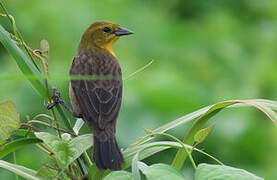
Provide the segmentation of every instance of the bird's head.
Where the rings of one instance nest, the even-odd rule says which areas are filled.
[[[83,35],[79,46],[79,50],[88,50],[96,48],[102,48],[107,50],[111,53],[113,54],[112,47],[112,46],[115,42],[120,36],[133,34],[133,32],[127,29],[121,27],[117,24],[111,23],[112,22],[101,21],[97,21],[89,26],[89,28],[85,31]]]

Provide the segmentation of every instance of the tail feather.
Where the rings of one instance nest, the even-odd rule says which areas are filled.
[[[107,140],[108,141],[100,141],[99,138],[98,138],[94,136],[93,158],[96,165],[100,170],[110,169],[113,170],[121,170],[121,166],[124,162],[121,152],[117,144],[115,137],[112,138]]]

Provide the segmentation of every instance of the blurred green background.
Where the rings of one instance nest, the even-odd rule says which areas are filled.
[[[154,59],[153,64],[144,71],[124,81],[124,90],[123,103],[119,119],[117,135],[120,146],[124,148],[144,134],[142,127],[153,129],[200,108],[220,101],[234,99],[263,98],[277,100],[277,20],[277,1],[271,0],[223,0],[219,1],[193,0],[143,0],[139,1],[121,0],[104,0],[100,1],[92,0],[50,0],[46,1],[30,0],[21,1],[15,0],[9,0],[4,3],[14,17],[26,43],[35,49],[39,47],[40,40],[45,39],[49,41],[51,48],[50,71],[51,75],[67,75],[72,59],[75,54],[80,38],[85,29],[93,22],[97,20],[110,20],[136,32],[133,36],[123,37],[114,45],[114,50],[121,64],[124,78]],[[270,180],[277,179],[277,129],[270,120],[257,110],[249,108],[237,108],[225,110],[212,119],[216,125],[212,134],[204,143],[198,146],[228,165],[244,169]],[[48,113],[43,106],[43,100],[36,93],[27,80],[16,80],[9,79],[0,81],[0,101],[11,100],[15,103],[20,113],[21,121],[26,121],[25,115],[33,116],[40,113]],[[17,163],[30,168],[38,169],[48,159],[40,151],[33,146],[17,151]],[[0,45],[0,75],[22,75],[14,61],[4,48]],[[148,164],[160,162],[171,163],[175,150],[169,150],[153,156],[144,161]],[[64,99],[68,102],[68,81],[60,79],[52,79],[51,84],[57,87],[61,92]],[[169,132],[180,138],[184,137],[188,125]],[[14,175],[0,168],[0,179],[15,179]],[[214,163],[206,157],[194,152],[197,163],[203,162]],[[190,177],[193,173],[191,166],[188,161],[183,168],[185,176]],[[0,22],[7,30],[12,31],[10,24],[6,19],[1,18]],[[8,156],[4,159],[12,162],[12,156]],[[83,126],[82,133],[88,132],[87,128]]]

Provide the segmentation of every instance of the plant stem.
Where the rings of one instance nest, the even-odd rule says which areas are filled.
[[[17,164],[16,155],[15,150],[13,153],[13,158],[14,164]],[[18,180],[18,176],[19,175],[15,174],[16,180]]]
[[[32,62],[38,71],[41,72],[34,60],[32,56],[28,50],[28,49],[20,33],[17,29],[16,24],[14,18],[10,18],[13,16],[9,15],[9,14],[2,2],[3,1],[0,1],[0,5],[6,15],[10,21],[12,25],[15,32],[15,36],[16,34],[17,36],[21,41],[26,52],[30,58]]]
[[[27,128],[32,129],[36,132],[40,132],[41,131],[37,128],[27,123],[20,123],[20,126],[23,127],[29,127]]]
[[[191,162],[195,170],[197,168],[195,163],[192,157],[190,152],[189,152],[187,148],[182,141],[181,141],[177,138],[169,134],[165,133],[159,133],[151,132],[153,133],[149,135],[161,135],[166,136],[178,142],[183,148],[181,149],[184,149],[187,155],[188,155]]]
[[[74,133],[70,132],[65,129],[56,127],[55,126],[51,126],[51,125],[45,122],[37,120],[31,120],[27,122],[30,123],[34,123],[42,125],[47,127],[52,128],[56,130],[58,130],[62,132],[70,134],[75,137],[76,135]]]

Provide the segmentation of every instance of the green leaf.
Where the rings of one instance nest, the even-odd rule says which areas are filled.
[[[251,100],[234,100],[221,102],[214,105],[210,106],[209,107],[204,114],[203,114],[196,120],[186,136],[183,140],[184,144],[192,145],[194,142],[194,137],[196,133],[204,127],[208,120],[222,110],[222,109],[231,107],[240,106],[251,106],[256,108],[260,110],[273,121],[274,124],[277,125],[277,112],[276,114],[277,106],[277,102],[263,99],[253,99]],[[181,169],[187,157],[187,156],[186,152],[182,149],[180,149],[175,156],[174,161],[173,159],[172,165],[177,169]]]
[[[263,178],[257,176],[246,171],[242,169],[235,168],[227,166],[219,165],[203,164],[201,164],[197,167],[195,175],[195,180],[220,180],[218,179],[227,180],[263,180]]]
[[[57,160],[58,163],[60,167],[65,168],[81,155],[85,151],[92,146],[92,136],[91,134],[87,134],[79,136],[70,140],[70,141],[61,139],[57,136],[44,132],[36,132],[35,135],[45,143],[56,156]]]
[[[39,143],[43,142],[39,139],[35,138],[25,138],[23,139],[18,139],[7,144],[6,144],[1,148],[0,153],[0,159],[4,157],[10,153],[15,151],[16,150],[26,146],[27,145]]]
[[[133,175],[130,173],[126,171],[114,171],[112,172],[103,179],[105,180],[133,180]]]
[[[139,160],[137,164],[138,166],[138,167],[142,172],[146,170],[149,166],[146,164],[140,161]]]
[[[148,180],[181,180],[185,180],[185,177],[179,172],[174,168],[173,167],[166,164],[155,164],[150,166],[143,171],[143,174],[145,174]]]
[[[18,136],[25,137],[27,133],[27,137],[33,137],[31,138],[35,137],[35,136],[33,131],[29,131],[24,129],[18,129],[15,131],[15,135]]]
[[[36,176],[36,171],[33,170],[25,167],[23,166],[18,165],[14,164],[1,160],[0,161],[0,167],[8,170],[18,175],[30,180],[41,180],[37,177]]]
[[[277,106],[277,102],[275,101],[268,100],[264,99],[250,99],[248,100],[232,100],[220,102],[213,105],[208,106],[188,114],[182,117],[165,124],[157,129],[153,130],[153,132],[158,133],[162,133],[175,128],[192,121],[194,119],[200,116],[202,117],[200,118],[207,118],[207,120],[213,116],[222,109],[225,108],[229,108],[241,106],[251,106],[259,109],[263,112],[272,120],[275,125],[277,125],[277,112],[276,114]],[[130,148],[134,146],[143,144],[149,141],[154,138],[147,135],[147,136],[140,137],[138,140],[128,147]],[[202,128],[205,123],[202,123],[202,125],[195,133]],[[194,136],[195,135],[191,136],[192,140]],[[197,126],[199,125],[195,125],[193,126]]]
[[[52,179],[57,175],[57,171],[54,170],[48,167],[43,167],[41,168],[37,171],[37,172],[36,176],[41,177],[44,179]]]
[[[20,126],[19,116],[17,111],[16,107],[13,102],[9,101],[5,101],[7,102],[0,103],[0,144],[2,144],[7,139],[8,139],[13,132],[15,130],[19,128]]]
[[[36,77],[38,74],[39,76],[41,75],[31,62],[23,52],[10,37],[9,33],[0,25],[0,41],[6,49],[11,56],[13,57],[17,64],[19,68],[23,73],[28,79],[31,83],[32,85],[38,92],[43,98],[47,99],[47,92],[45,87],[41,81],[35,78],[28,78],[29,77]]]
[[[206,128],[204,128],[200,130],[196,133],[194,137],[194,141],[198,143],[202,143],[211,132],[213,130],[214,126],[215,125],[212,125]]]
[[[104,179],[102,178],[103,174],[103,171],[101,171],[97,168],[95,164],[91,165],[93,166],[90,166],[88,174],[90,180],[91,179]]]

